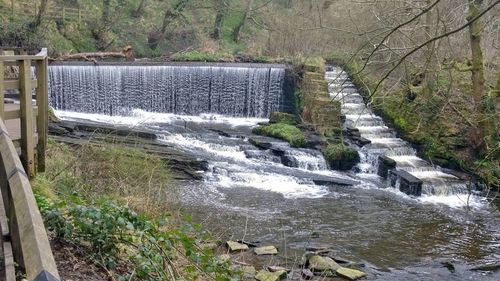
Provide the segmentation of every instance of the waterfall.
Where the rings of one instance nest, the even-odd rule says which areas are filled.
[[[395,131],[387,126],[381,118],[377,116],[364,104],[362,96],[358,93],[355,87],[346,74],[339,68],[330,68],[326,73],[325,79],[329,81],[329,92],[331,97],[336,100],[340,101],[342,114],[345,114],[345,126],[355,128],[363,138],[367,139],[370,143],[359,149],[361,163],[358,165],[357,170],[364,174],[376,174],[378,170],[379,160],[379,156],[386,156],[396,162],[396,171],[403,171],[399,175],[407,173],[421,182],[422,195],[437,195],[441,196],[461,194],[467,194],[468,189],[465,183],[454,176],[441,171],[441,169],[422,159],[417,156],[417,152],[412,148],[410,144],[397,137]],[[399,188],[401,181],[399,177],[394,182],[394,187]]]
[[[103,65],[95,66],[87,65],[58,66],[49,66],[49,97],[51,106],[58,110],[128,116],[132,109],[139,109],[151,112],[180,114],[185,115],[197,115],[203,113],[211,113],[237,117],[268,117],[271,112],[281,110],[283,103],[283,88],[285,73],[285,68],[269,66],[255,67],[211,66],[169,66]]]

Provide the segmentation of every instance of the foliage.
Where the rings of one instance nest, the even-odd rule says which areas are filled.
[[[223,52],[206,52],[198,51],[194,51],[184,52],[176,54],[172,56],[172,59],[176,61],[194,61],[215,62],[230,62],[234,60],[234,59],[233,55]]]
[[[181,278],[192,280],[204,275],[217,280],[225,280],[236,279],[237,275],[229,269],[229,265],[216,258],[212,250],[202,249],[196,244],[210,238],[208,234],[202,231],[200,225],[192,224],[188,221],[183,222],[181,226],[172,223],[168,215],[157,221],[152,221],[117,202],[103,198],[93,201],[89,201],[76,194],[63,201],[52,201],[37,193],[36,199],[48,230],[54,232],[58,238],[62,239],[74,245],[85,248],[90,260],[111,272],[120,273],[117,280],[177,280]],[[180,272],[178,267],[181,263],[185,263]],[[119,266],[121,271],[116,271]]]
[[[272,112],[269,119],[269,123],[280,123],[292,125],[296,125],[297,124],[297,120],[295,115],[283,112]]]
[[[332,162],[339,161],[354,162],[358,162],[359,160],[359,156],[357,151],[342,144],[330,144],[324,149],[323,153],[326,160],[331,163]]]
[[[56,237],[84,250],[90,260],[112,274],[116,280],[193,280],[199,277],[218,280],[228,280],[237,278],[237,274],[229,270],[229,265],[215,258],[213,250],[198,247],[199,243],[211,240],[210,234],[201,230],[200,225],[193,224],[188,216],[182,219],[169,214],[168,202],[172,192],[168,187],[170,183],[169,171],[163,160],[135,149],[114,145],[86,145],[74,147],[56,143],[50,138],[47,161],[47,172],[38,175],[32,183],[33,189],[46,226]]]
[[[289,142],[292,147],[301,147],[305,145],[307,141],[304,135],[300,130],[300,129],[295,126],[287,124],[279,123],[267,125],[262,125],[257,127],[253,129],[253,133],[263,135],[274,137],[285,140],[285,141]]]

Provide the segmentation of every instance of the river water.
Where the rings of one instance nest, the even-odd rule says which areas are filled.
[[[401,140],[397,140],[384,123],[365,108],[360,108],[357,96],[343,101],[343,111],[348,117],[346,122],[354,120],[353,114],[364,115],[365,122],[356,123],[362,134],[373,141],[371,145],[360,149],[362,161],[355,171],[345,172],[329,171],[320,153],[316,150],[291,148],[279,140],[264,138],[259,140],[272,143],[272,150],[261,150],[250,144],[251,130],[257,123],[266,121],[260,111],[250,118],[230,117],[213,113],[188,116],[171,113],[155,113],[141,109],[132,109],[123,115],[108,116],[97,113],[58,110],[57,114],[63,119],[96,122],[149,129],[157,133],[159,142],[174,146],[188,154],[208,160],[210,167],[204,174],[204,180],[179,182],[175,188],[181,210],[193,214],[194,219],[222,239],[244,239],[248,241],[260,241],[261,245],[275,244],[281,251],[272,263],[267,257],[253,261],[261,265],[279,262],[291,266],[297,263],[307,247],[331,247],[338,256],[364,263],[369,280],[500,280],[500,273],[487,273],[469,270],[474,265],[500,261],[500,219],[498,207],[477,195],[466,196],[460,186],[464,183],[419,160],[410,149],[394,149],[409,146]],[[373,160],[378,152],[398,158],[398,167],[424,177],[424,194],[420,197],[411,197],[402,193],[374,174]],[[331,86],[332,99],[344,92]],[[441,263],[450,262],[456,266],[453,273]],[[336,70],[326,74],[327,78],[335,76]],[[391,151],[406,151],[403,153],[391,153]]]

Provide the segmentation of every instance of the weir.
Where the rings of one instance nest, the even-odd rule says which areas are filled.
[[[285,105],[284,95],[285,67],[278,65],[243,65],[229,66],[225,64],[165,65],[83,65],[54,65],[49,67],[49,97],[51,106],[58,110],[128,116],[133,108],[150,112],[186,115],[197,115],[203,113],[221,114],[234,117],[253,117],[266,118],[274,111],[281,111]]]
[[[381,118],[373,113],[364,103],[363,98],[347,75],[341,68],[331,67],[326,73],[326,79],[330,82],[329,91],[332,98],[341,102],[342,113],[345,117],[344,127],[352,140],[355,135],[355,141],[359,146],[359,139],[366,139],[358,150],[361,160],[357,168],[360,174],[376,174],[384,178],[388,178],[388,184],[407,194],[418,196],[423,194],[443,196],[461,194],[467,194],[469,189],[465,182],[450,174],[444,172],[417,156],[417,151],[408,143],[396,136],[395,130],[389,128]]]

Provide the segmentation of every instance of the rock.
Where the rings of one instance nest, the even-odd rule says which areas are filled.
[[[259,138],[249,138],[248,141],[253,145],[259,148],[260,149],[266,150],[271,148],[272,146],[273,145],[269,142],[267,142],[257,139]]]
[[[340,276],[347,278],[350,280],[356,280],[362,277],[366,276],[367,275],[363,272],[355,269],[346,268],[344,267],[340,267],[336,269],[336,273]]]
[[[277,281],[285,279],[287,275],[287,273],[286,271],[268,272],[270,271],[260,270],[255,277],[257,280],[262,281]]]
[[[307,269],[303,269],[301,272],[301,277],[305,280],[309,280],[313,278],[314,276],[313,272],[311,270]]]
[[[249,249],[248,245],[247,245],[233,241],[227,241],[226,243],[230,251],[234,252],[235,251],[245,251]]]
[[[361,147],[365,145],[370,144],[371,142],[370,140],[363,137],[359,137],[357,141],[356,142],[357,145]]]
[[[353,264],[353,262],[349,260],[342,257],[336,256],[328,256],[331,258],[336,262],[338,263],[347,264]]]
[[[404,193],[415,196],[421,196],[422,190],[422,186],[423,182],[411,174],[403,170],[396,170],[394,169],[389,171],[389,176],[388,176],[390,180],[391,186],[396,187],[397,180],[399,179],[399,190]]]
[[[337,170],[350,170],[360,161],[360,157],[357,151],[353,149],[342,144],[330,144],[325,148],[323,152],[325,159],[329,163],[331,168]]]
[[[273,255],[278,254],[278,251],[276,247],[272,246],[265,246],[261,247],[258,247],[254,249],[255,254],[258,255]]]
[[[309,262],[310,257],[314,256],[316,254],[313,252],[307,252],[302,255],[301,260],[299,264],[299,266],[304,267],[306,267],[308,264],[308,260]]]
[[[387,178],[388,174],[388,171],[396,167],[396,161],[391,158],[387,156],[383,155],[378,157],[378,168],[377,175],[381,176],[383,178]]]
[[[267,270],[271,272],[286,271],[287,273],[291,271],[291,270],[284,267],[278,266],[269,266],[268,265]]]
[[[254,279],[254,278],[256,274],[256,270],[254,266],[240,265],[237,265],[230,267],[234,270],[240,270],[242,273],[244,278],[250,279]]]
[[[241,240],[237,240],[237,242],[243,244],[248,245],[248,246],[253,248],[257,247],[257,244],[261,242],[259,241],[251,241],[253,242]]]
[[[311,271],[316,272],[322,272],[331,270],[335,270],[340,267],[334,260],[328,257],[324,257],[317,255],[313,255],[308,261],[309,265],[308,267]]]
[[[489,263],[476,266],[470,269],[470,270],[477,271],[496,271],[500,269],[500,262],[498,263]]]

